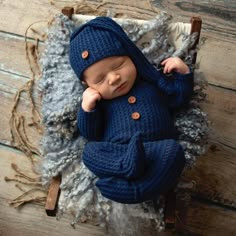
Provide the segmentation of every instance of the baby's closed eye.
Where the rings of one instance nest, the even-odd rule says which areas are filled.
[[[112,67],[112,70],[114,70],[118,69],[123,65],[124,61],[125,60],[118,60],[120,61],[115,62]]]

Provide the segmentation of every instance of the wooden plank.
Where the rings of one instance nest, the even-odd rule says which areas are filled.
[[[194,15],[199,16],[203,19],[203,33],[210,37],[213,37],[217,39],[230,41],[231,42],[235,41],[236,26],[235,15],[236,6],[234,0],[206,0],[208,1],[202,0],[185,1],[177,0],[172,1],[160,0],[153,0],[152,2],[153,6],[155,6],[172,14],[174,17],[176,19],[187,22],[190,17]]]
[[[233,179],[235,178],[236,162],[236,139],[235,135],[236,125],[235,115],[236,111],[236,93],[232,91],[212,86],[207,87],[207,99],[202,105],[203,110],[208,113],[209,120],[211,121],[211,130],[209,143],[211,144],[208,152],[203,157],[199,158],[193,169],[185,173],[185,177],[187,181],[195,181],[197,187],[193,190],[193,194],[197,195],[202,198],[209,199],[216,202],[230,206],[236,207],[236,202],[235,198],[236,192],[236,188]]]
[[[236,165],[236,150],[224,147],[217,144],[212,144],[207,154],[203,156],[198,159],[195,165],[192,169],[186,171],[182,179],[188,183],[192,181],[194,182],[194,186],[192,190],[193,195],[201,198],[210,200],[226,206],[234,207],[236,210],[236,197],[235,199],[236,191],[235,181]]]
[[[29,63],[26,57],[26,45],[24,37],[20,37],[5,33],[0,33],[0,52],[1,50],[0,59],[0,70],[7,72],[8,72],[26,77],[32,77],[32,74]],[[34,52],[30,51],[29,55],[29,59],[31,60],[34,71],[38,74],[39,70],[36,66],[34,60],[32,60],[33,56],[33,55],[37,55],[36,51]],[[33,48],[32,47],[37,44],[37,42],[29,39],[27,41],[29,47]],[[38,46],[38,53],[42,53],[44,49],[43,43],[39,43]]]
[[[236,138],[235,134],[236,126],[236,121],[235,117],[236,113],[236,94],[234,91],[221,88],[214,86],[208,86],[206,91],[207,95],[206,100],[202,105],[202,109],[208,114],[208,117],[211,122],[211,136],[214,140],[219,142],[234,149],[236,148]]]
[[[201,39],[203,43],[204,40],[204,43],[200,44],[200,49],[198,53],[197,60],[199,64],[199,71],[202,72],[205,77],[209,83],[215,85],[231,89],[236,90],[236,82],[235,77],[236,71],[236,67],[232,66],[232,62],[236,60],[236,56],[235,43],[233,42],[228,42],[214,39],[209,37],[205,37],[203,33]]]
[[[50,21],[52,16],[60,12],[58,11],[60,10],[50,5],[50,1],[46,0],[39,1],[33,0],[34,1],[28,0],[19,1],[15,0],[10,1],[2,1],[1,3],[0,14],[1,18],[0,31],[8,32],[14,34],[21,35],[25,35],[25,32],[29,25],[35,22],[37,22],[34,26],[35,29],[39,30],[46,27],[44,26],[48,24],[45,21]],[[39,22],[37,21],[43,21],[45,22]]]
[[[10,148],[0,145],[0,190],[0,236],[29,236],[33,235],[37,236],[48,235],[49,231],[51,236],[62,236],[66,235],[77,236],[82,236],[86,235],[90,236],[94,235],[99,236],[105,235],[101,228],[87,224],[77,224],[74,230],[70,225],[71,220],[72,222],[72,216],[66,214],[59,222],[55,218],[47,217],[43,206],[34,204],[29,204],[19,209],[15,209],[8,205],[8,201],[16,197],[22,193],[19,189],[15,187],[13,182],[6,182],[3,180],[5,176],[12,177],[15,173],[10,167],[12,162],[18,165],[25,174],[30,174],[31,164],[28,162],[26,157],[20,152]]]
[[[230,210],[220,207],[216,205],[206,204],[201,203],[201,202],[192,200],[189,205],[187,211],[184,221],[184,229],[185,235],[183,232],[179,235],[184,235],[207,236],[220,236],[224,235],[226,236],[235,235],[236,229],[235,223],[236,221],[236,210]]]

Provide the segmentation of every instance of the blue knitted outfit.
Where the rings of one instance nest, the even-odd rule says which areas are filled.
[[[168,77],[153,67],[139,50],[130,40],[119,25],[109,18],[105,17],[98,17],[76,30],[71,37],[70,46],[70,61],[73,69],[80,80],[82,80],[83,71],[92,64],[104,58],[111,56],[129,56],[135,64],[138,74],[137,78],[133,87],[126,95],[110,100],[100,100],[92,112],[86,112],[81,108],[78,114],[78,125],[80,134],[88,140],[83,152],[83,162],[99,179],[96,184],[103,196],[115,201],[123,203],[137,203],[152,199],[174,187],[185,165],[184,153],[181,145],[176,142],[177,136],[171,115],[173,111],[187,104],[191,97],[193,89],[193,73],[183,75],[174,72],[172,77]],[[84,59],[81,55],[86,50],[89,54],[89,58]],[[131,98],[135,98],[134,102],[129,102]],[[135,119],[134,114],[139,114]]]

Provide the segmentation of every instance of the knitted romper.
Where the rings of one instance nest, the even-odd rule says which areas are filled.
[[[81,109],[78,115],[78,124],[81,135],[89,140],[83,151],[83,159],[84,163],[99,179],[96,184],[104,196],[115,201],[125,203],[134,203],[141,202],[155,198],[158,195],[165,192],[176,184],[177,178],[180,175],[185,163],[184,153],[180,145],[175,141],[176,133],[170,113],[170,109],[176,108],[185,104],[192,90],[192,74],[182,75],[176,73],[174,78],[170,79],[161,77],[153,83],[140,78],[138,78],[134,86],[127,95],[111,100],[104,100],[97,105],[96,109],[92,112],[85,112]],[[163,96],[164,92],[169,94],[169,96]]]
[[[126,95],[118,97],[112,100],[100,100],[92,112],[85,112],[81,107],[78,114],[78,127],[81,135],[85,137],[88,141],[84,149],[82,157],[85,165],[99,178],[96,184],[103,196],[115,201],[123,203],[137,203],[156,198],[159,194],[164,193],[175,185],[184,167],[185,161],[183,149],[176,141],[177,136],[171,115],[172,111],[187,104],[191,97],[193,90],[193,73],[182,75],[174,72],[172,77],[165,76],[162,72],[155,69],[148,61],[137,47],[130,40],[119,25],[111,19],[106,17],[98,17],[84,25],[72,34],[70,45],[70,59],[71,65],[79,79],[82,79],[83,70],[93,63],[109,56],[119,56],[126,55],[131,58],[137,69],[138,76],[133,87]],[[89,51],[89,56],[85,61],[80,55],[85,50]]]

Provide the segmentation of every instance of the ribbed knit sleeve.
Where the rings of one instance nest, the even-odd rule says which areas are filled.
[[[102,121],[102,113],[100,109],[98,108],[90,112],[86,112],[81,108],[78,114],[78,126],[80,134],[84,137],[89,141],[95,141],[100,139],[102,135],[103,126]]]
[[[191,98],[193,91],[193,73],[191,72],[187,74],[185,74],[173,73],[173,76],[169,77],[165,76],[166,75],[160,76],[160,77],[158,81],[158,86],[168,97],[168,103],[170,108],[173,109],[177,109],[187,104]]]
[[[193,88],[194,84],[193,79],[193,73],[191,72],[187,74],[183,74],[175,73],[174,71],[173,76],[169,77],[161,73],[159,78],[156,82],[161,91],[165,93],[167,95],[169,107],[174,110],[186,105],[190,100],[193,93]]]

